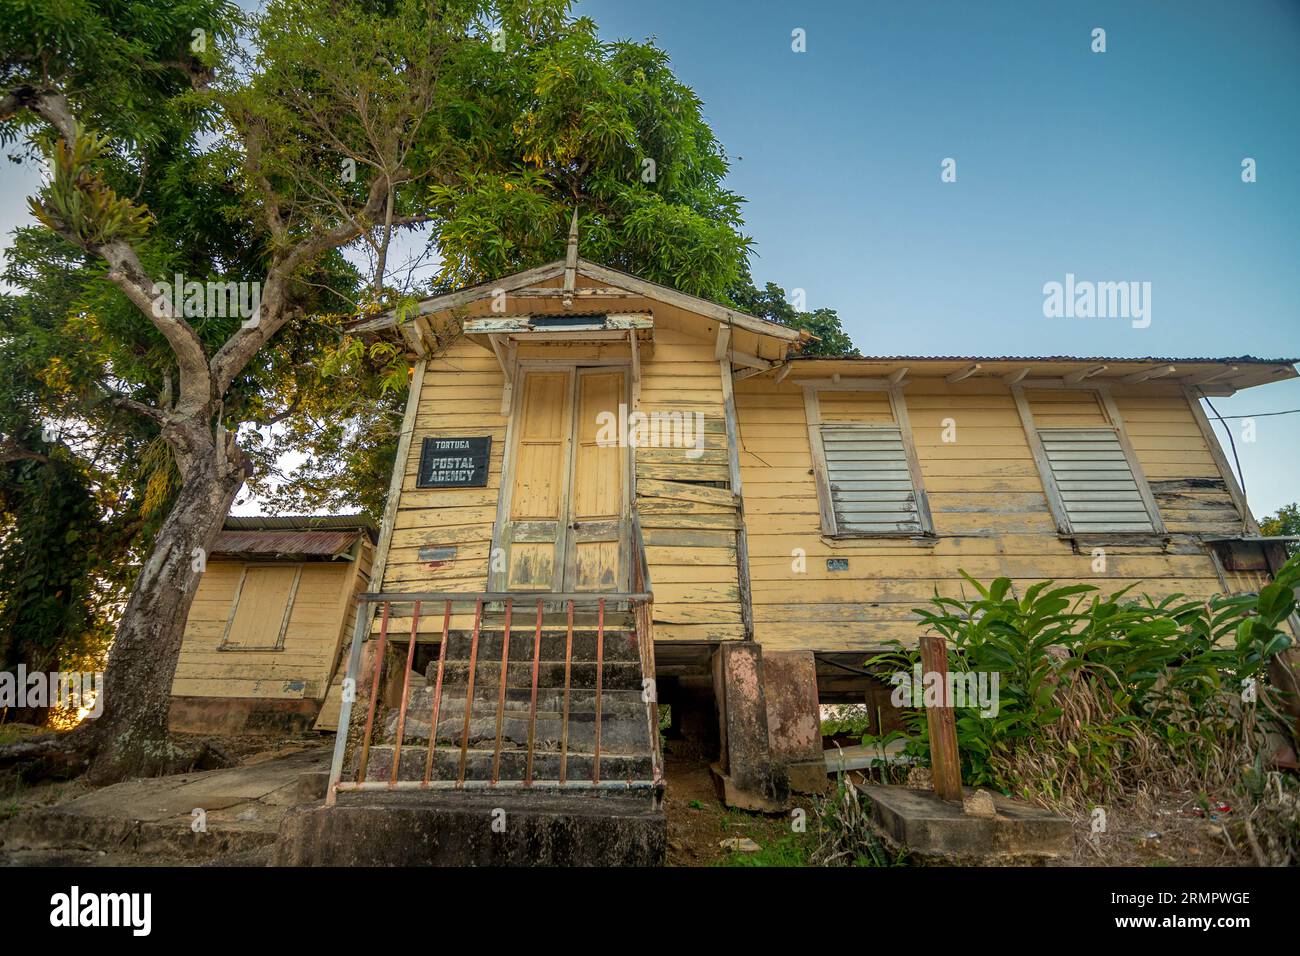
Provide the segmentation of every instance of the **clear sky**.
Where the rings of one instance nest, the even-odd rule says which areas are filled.
[[[926,0],[836,2],[580,0],[575,10],[596,20],[605,39],[653,37],[670,54],[677,75],[696,90],[733,163],[729,186],[747,198],[748,232],[756,240],[755,279],[806,290],[808,307],[835,307],[856,344],[866,354],[1202,356],[1300,357],[1300,2],[1296,0],[1065,2]],[[1253,445],[1238,440],[1251,504],[1258,515],[1300,498],[1300,415],[1258,418]],[[1151,325],[1141,330],[1122,320],[1043,318],[1043,285],[1068,273],[1087,280],[1151,282]],[[1246,391],[1214,404],[1224,416],[1300,407],[1300,381]],[[1242,159],[1256,160],[1257,182],[1242,183]],[[941,162],[956,159],[956,182],[940,182]],[[807,52],[793,53],[791,32],[804,29]],[[1096,27],[1105,29],[1106,52],[1091,52]]]
[[[594,18],[606,39],[652,37],[670,54],[676,74],[701,95],[708,119],[734,162],[728,184],[747,199],[748,232],[755,240],[754,279],[805,290],[808,308],[835,307],[856,344],[866,354],[1029,354],[1298,357],[1300,346],[1300,0],[1126,0],[1119,2],[884,0],[801,3],[760,0],[579,0],[574,12]],[[1249,496],[1257,516],[1300,498],[1300,414],[1257,419],[1254,443],[1238,442]],[[1043,285],[1069,273],[1082,280],[1151,282],[1150,326],[1139,330],[1126,320],[1043,318]],[[1224,416],[1300,408],[1300,381],[1247,391],[1214,403]],[[13,225],[26,221],[25,200],[36,174],[5,164],[0,170],[0,253]],[[1242,183],[1242,160],[1255,159],[1258,181]],[[956,182],[941,182],[941,162],[956,159]],[[1106,52],[1093,53],[1093,29],[1105,29]],[[794,29],[806,31],[806,53],[791,50]]]

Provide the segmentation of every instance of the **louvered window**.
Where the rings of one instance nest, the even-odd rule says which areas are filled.
[[[1012,390],[1042,475],[1059,531],[1071,534],[1143,534],[1164,533],[1164,528],[1139,463],[1125,433],[1118,407],[1105,385],[1089,389],[1024,389],[1014,385]]]
[[[810,433],[819,480],[823,531],[834,536],[909,535],[929,533],[931,525],[900,394],[892,390],[869,394],[823,390],[810,396],[808,403]]]
[[[1078,533],[1141,532],[1151,533],[1156,530],[1115,429],[1095,428],[1091,429],[1039,429],[1039,436],[1071,530]]]

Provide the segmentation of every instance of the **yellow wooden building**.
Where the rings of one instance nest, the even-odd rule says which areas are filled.
[[[367,590],[376,531],[366,519],[347,516],[229,517],[208,558],[187,622],[172,689],[171,729],[186,732],[274,732],[312,728],[333,730],[337,725],[337,692],[329,712],[321,713],[328,689],[343,679],[338,672],[345,637],[351,633],[359,593]]]
[[[502,631],[532,638],[559,626],[572,599],[645,595],[643,677],[681,725],[716,735],[719,778],[734,804],[762,806],[788,781],[813,788],[823,778],[817,704],[865,700],[873,688],[857,671],[868,652],[920,634],[912,610],[935,594],[962,595],[962,569],[981,580],[1007,575],[1019,588],[1044,578],[1196,597],[1252,587],[1282,556],[1259,532],[1200,401],[1297,376],[1290,361],[1244,358],[804,357],[807,335],[576,257],[572,244],[569,259],[425,301],[401,321],[391,314],[358,326],[362,334],[401,334],[415,361],[409,401],[374,562],[374,590],[388,601],[420,597],[424,612],[390,604],[361,630],[381,657],[406,654],[405,693],[428,680],[437,725],[444,675],[435,662],[451,635],[475,633],[512,596]],[[355,739],[340,743],[336,772],[352,773],[348,747],[369,751],[376,710],[363,702],[349,712]],[[356,647],[351,673],[380,687],[370,651]],[[407,709],[401,704],[395,741],[400,752]],[[503,733],[498,722],[493,777],[498,775]],[[464,780],[469,733],[465,730],[459,772]],[[391,780],[407,779],[394,753]],[[422,781],[439,777],[431,754]]]

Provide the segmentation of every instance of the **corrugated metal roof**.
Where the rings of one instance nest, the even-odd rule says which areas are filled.
[[[317,515],[313,516],[228,516],[217,539],[213,554],[255,557],[284,557],[335,558],[348,553],[363,533],[373,542],[377,539],[375,527],[368,518],[358,515]]]
[[[374,538],[375,524],[365,515],[332,515],[234,516],[227,516],[223,526],[225,530],[297,530],[301,531],[320,530],[366,530]]]
[[[272,556],[301,556],[333,558],[348,553],[362,532],[358,530],[349,531],[223,531],[219,534],[213,554]]]
[[[1229,363],[1275,365],[1292,365],[1300,362],[1300,358],[1287,358],[1267,359],[1250,356],[1228,357],[1122,357],[1057,355],[1053,356],[928,356],[903,355],[883,356],[871,355],[841,356],[793,355],[791,360],[807,362],[815,361],[914,362],[1095,362],[1128,363],[1154,362],[1163,364],[1186,363]]]

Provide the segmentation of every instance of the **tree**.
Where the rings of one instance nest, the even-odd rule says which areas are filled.
[[[582,256],[717,301],[728,302],[728,291],[747,277],[749,241],[742,232],[741,199],[723,186],[728,159],[703,116],[700,98],[674,76],[666,54],[649,42],[600,42],[592,22],[581,18],[525,39],[497,37],[512,53],[477,47],[462,60],[464,98],[438,114],[457,161],[413,201],[430,213],[429,242],[442,255],[442,269],[430,287],[386,290],[384,297],[358,308],[393,306],[417,293],[434,294],[513,273],[563,256],[571,214],[577,208]],[[262,499],[284,509],[309,510],[355,506],[378,518],[393,462],[409,366],[402,350],[377,351],[380,344],[344,337],[329,354],[305,367],[294,387],[299,411],[264,439],[268,459],[294,462],[291,475],[267,467],[248,483]]]
[[[1267,536],[1278,536],[1293,535],[1300,536],[1300,504],[1293,503],[1279,507],[1276,514],[1266,517],[1260,521],[1261,533]],[[1293,555],[1300,552],[1300,542],[1293,542],[1286,543],[1287,554]]]
[[[787,297],[785,290],[770,281],[763,290],[757,289],[746,273],[744,285],[732,290],[730,298],[736,307],[751,314],[794,328],[808,331],[818,338],[803,348],[803,354],[828,357],[858,356],[859,352],[843,329],[835,309],[821,308],[810,312],[797,310]]]
[[[382,287],[383,253],[394,231],[428,218],[411,210],[417,190],[454,167],[456,150],[441,117],[462,100],[452,79],[467,77],[466,63],[490,48],[493,16],[512,34],[528,38],[559,19],[562,4],[400,0],[384,3],[273,0],[251,26],[245,58],[231,42],[241,24],[237,9],[218,0],[195,0],[179,5],[99,1],[47,7],[3,0],[0,123],[11,140],[20,130],[50,157],[51,180],[33,203],[34,214],[70,249],[87,254],[108,267],[104,277],[132,305],[167,359],[162,390],[149,398],[115,387],[117,369],[104,369],[99,381],[110,403],[152,421],[170,450],[178,475],[174,501],[135,580],[109,655],[103,717],[81,737],[94,750],[90,779],[104,781],[169,770],[177,756],[167,739],[167,709],[183,627],[207,553],[253,463],[238,439],[240,420],[226,404],[253,362],[284,326],[308,321],[309,271],[340,248],[377,233],[381,260],[374,287]],[[125,180],[145,181],[162,132],[181,129],[196,148],[206,132],[222,134],[210,158],[227,162],[229,190],[241,220],[258,239],[249,261],[222,262],[221,276],[183,276],[183,290],[160,290],[148,265],[166,260],[168,224],[122,187]],[[213,308],[213,285],[219,281],[218,297],[233,289],[246,309]]]

